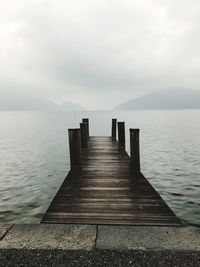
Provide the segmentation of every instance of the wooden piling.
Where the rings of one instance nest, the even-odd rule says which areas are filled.
[[[130,151],[131,167],[132,168],[134,172],[140,172],[140,157],[139,140],[139,129],[130,129]]]
[[[70,160],[71,168],[77,167],[81,165],[81,138],[80,129],[68,129],[69,141],[70,156]]]
[[[118,122],[118,137],[119,147],[125,149],[125,122]]]
[[[83,117],[82,122],[87,124],[87,134],[89,140],[89,119],[88,118],[84,118]]]
[[[115,140],[116,140],[116,133],[117,123],[117,119],[112,119],[112,139]]]
[[[83,122],[85,123],[80,123],[80,127],[81,139],[81,148],[83,148],[83,149],[87,147],[88,145],[88,128],[87,123]]]

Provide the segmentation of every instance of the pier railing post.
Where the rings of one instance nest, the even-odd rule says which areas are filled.
[[[86,148],[88,145],[88,128],[87,123],[83,122],[84,123],[80,123],[80,127],[81,139],[81,146],[82,148]]]
[[[125,149],[125,122],[118,122],[118,137],[119,147]]]
[[[116,137],[116,133],[117,123],[117,119],[112,119],[112,139],[114,139],[115,141]]]
[[[139,129],[130,129],[130,152],[131,164],[131,168],[136,172],[140,172],[140,156],[139,139]]]
[[[70,160],[71,168],[80,166],[81,164],[81,138],[80,129],[68,129],[69,141],[70,156]]]
[[[84,118],[83,117],[82,122],[87,124],[87,136],[89,140],[89,119],[88,118]]]

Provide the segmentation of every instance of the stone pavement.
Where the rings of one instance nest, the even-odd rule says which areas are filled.
[[[174,266],[186,267],[191,266],[197,267],[200,266],[200,228],[196,227],[163,227],[141,226],[114,226],[92,225],[61,225],[46,224],[30,225],[20,225],[0,224],[0,266],[61,266],[120,266],[159,266],[163,267]]]

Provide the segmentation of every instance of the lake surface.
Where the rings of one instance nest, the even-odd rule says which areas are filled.
[[[0,112],[0,221],[15,223],[39,223],[42,216],[69,171],[69,153],[67,128],[77,127],[82,117],[90,117],[90,135],[110,135],[111,129],[111,119],[115,117],[126,122],[126,135],[127,151],[129,151],[129,128],[140,128],[141,158],[141,169],[144,174],[179,218],[188,224],[200,224],[200,110],[181,110],[171,111],[140,111],[118,112],[114,111],[74,112]]]

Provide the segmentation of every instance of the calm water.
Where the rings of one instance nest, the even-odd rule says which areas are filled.
[[[100,112],[0,112],[0,221],[20,223],[38,223],[65,177],[69,169],[69,152],[67,136],[67,128],[77,127],[82,117],[90,117],[91,135],[110,135],[111,117],[116,117],[120,120],[126,121],[127,137],[127,148],[129,152],[129,145],[128,128],[141,128],[141,159],[142,171],[168,204],[178,216],[188,224],[200,224],[200,122],[200,110],[179,111],[160,111]]]

